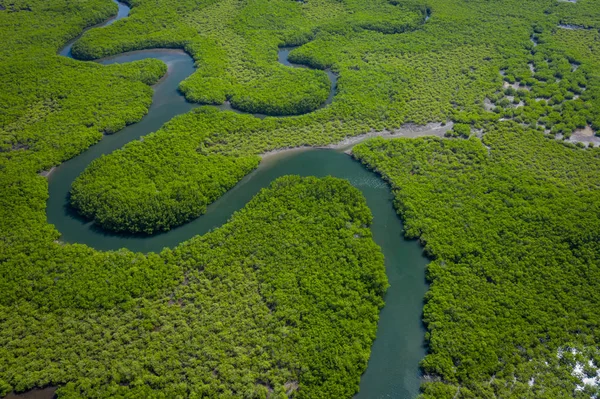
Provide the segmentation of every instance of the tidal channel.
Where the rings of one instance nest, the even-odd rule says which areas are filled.
[[[241,208],[259,191],[279,176],[292,174],[304,176],[331,176],[346,179],[363,193],[374,217],[371,228],[375,242],[380,246],[385,257],[385,264],[390,286],[385,298],[386,305],[381,312],[376,340],[373,345],[368,367],[361,379],[360,391],[355,398],[366,399],[390,398],[413,399],[418,395],[420,382],[419,361],[425,356],[424,331],[421,319],[424,295],[427,289],[424,274],[427,261],[418,242],[404,239],[403,226],[393,207],[393,197],[389,187],[381,178],[341,151],[320,149],[302,149],[288,151],[266,157],[257,169],[245,177],[232,189],[208,207],[206,214],[188,223],[161,234],[146,236],[116,234],[97,228],[92,222],[80,218],[69,206],[68,195],[72,182],[93,160],[104,154],[108,154],[129,142],[157,130],[165,123],[177,115],[185,113],[198,106],[187,102],[178,90],[178,84],[195,70],[193,60],[184,51],[153,49],[123,54],[97,61],[103,64],[124,63],[147,58],[156,58],[165,62],[169,67],[167,76],[154,86],[153,102],[146,116],[139,122],[103,139],[83,153],[60,165],[49,176],[49,198],[47,204],[48,222],[56,226],[63,242],[85,244],[99,250],[115,250],[121,248],[142,252],[158,252],[166,247],[173,247],[194,236],[204,234],[226,223],[233,213]],[[289,63],[287,57],[291,48],[282,48],[279,52],[279,62],[290,67],[305,67]],[[119,14],[101,26],[109,24],[128,15],[129,8],[120,3]],[[333,88],[325,105],[334,100],[336,76],[327,70]],[[59,54],[69,57],[73,40]],[[227,103],[219,108],[228,110]]]

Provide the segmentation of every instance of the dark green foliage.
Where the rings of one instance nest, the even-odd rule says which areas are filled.
[[[600,281],[600,216],[600,156],[596,150],[577,150],[545,139],[540,132],[505,123],[485,132],[484,141],[490,148],[490,153],[478,140],[404,139],[388,141],[374,139],[354,148],[354,155],[379,172],[393,185],[398,211],[404,219],[407,236],[421,239],[427,253],[434,258],[426,271],[431,287],[426,297],[424,320],[428,329],[426,337],[430,352],[421,365],[430,378],[424,386],[423,398],[549,398],[586,397],[581,393],[573,394],[576,385],[583,383],[571,375],[575,364],[562,364],[557,354],[566,347],[576,348],[587,356],[595,352],[600,342],[598,333],[600,296],[597,288]]]

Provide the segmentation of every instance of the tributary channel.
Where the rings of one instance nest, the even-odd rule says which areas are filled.
[[[168,75],[154,86],[153,102],[147,115],[139,122],[109,136],[80,155],[58,166],[49,176],[49,199],[47,203],[48,222],[55,225],[62,235],[61,240],[68,243],[82,243],[100,250],[114,250],[122,248],[143,252],[157,252],[166,247],[172,247],[194,236],[203,234],[224,224],[235,211],[243,207],[257,192],[279,176],[292,174],[306,176],[331,176],[346,179],[363,193],[374,217],[372,226],[373,238],[383,251],[390,287],[385,298],[386,305],[381,312],[377,335],[367,369],[361,379],[360,391],[355,398],[368,399],[388,398],[413,399],[418,395],[420,382],[419,362],[425,354],[424,341],[424,330],[421,319],[424,294],[427,288],[424,272],[427,261],[418,242],[404,240],[402,223],[393,207],[393,198],[389,186],[375,174],[341,151],[320,149],[303,149],[284,152],[266,157],[257,169],[243,179],[232,189],[208,207],[206,214],[188,223],[161,234],[150,236],[138,236],[114,234],[97,228],[92,222],[81,219],[69,208],[68,195],[72,182],[94,159],[158,129],[166,122],[177,115],[185,113],[198,106],[187,102],[178,90],[178,84],[195,70],[193,60],[182,51],[158,49],[127,53],[98,61],[103,64],[122,63],[148,58],[158,58],[169,66]],[[286,66],[299,67],[288,62],[289,47],[279,51],[279,61]],[[104,26],[126,16],[129,8],[120,3],[118,16],[99,26]],[[332,84],[332,94],[325,105],[333,100],[336,76],[328,71]],[[70,57],[71,41],[59,54]],[[229,105],[222,105],[221,109],[227,110]]]

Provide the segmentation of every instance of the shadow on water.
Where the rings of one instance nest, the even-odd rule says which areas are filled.
[[[117,234],[103,230],[76,214],[68,204],[68,194],[73,180],[95,159],[147,134],[156,130],[175,116],[188,112],[197,106],[187,102],[178,89],[178,84],[195,70],[193,60],[182,51],[154,49],[132,52],[100,60],[102,64],[122,63],[149,58],[158,58],[170,66],[168,75],[154,86],[153,102],[147,115],[138,123],[128,126],[116,134],[104,137],[100,142],[78,156],[60,165],[49,176],[49,198],[47,204],[48,222],[54,224],[61,233],[63,242],[85,244],[100,250],[113,250],[124,248],[141,252],[157,252],[166,247],[173,247],[196,235],[202,235],[223,224],[263,188],[280,176],[293,174],[304,176],[333,176],[347,180],[362,192],[373,215],[372,231],[375,242],[380,246],[385,257],[385,264],[390,287],[386,295],[386,305],[381,311],[376,340],[373,345],[368,367],[361,379],[360,391],[356,398],[372,399],[387,398],[412,399],[418,395],[420,382],[419,362],[425,354],[424,341],[424,330],[421,319],[424,295],[427,288],[424,278],[424,271],[427,261],[418,242],[404,239],[403,226],[393,207],[393,195],[388,185],[376,175],[341,151],[318,149],[308,149],[285,152],[265,158],[257,169],[242,179],[237,185],[208,207],[204,215],[167,232],[150,236],[142,235]],[[31,396],[8,396],[13,399],[48,399],[54,396],[55,387],[26,392]],[[280,48],[278,55],[279,62],[286,66],[304,68],[308,66],[290,63],[288,56],[293,47]],[[330,96],[324,106],[332,102],[335,94],[337,78],[330,70],[326,70],[331,82]],[[105,26],[128,15],[120,2],[119,15],[101,25]],[[70,57],[71,42],[59,53]],[[219,109],[232,110],[230,104],[223,104]]]

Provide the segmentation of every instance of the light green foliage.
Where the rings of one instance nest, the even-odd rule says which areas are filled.
[[[384,0],[367,2],[352,0],[342,2],[318,0],[304,3],[285,0],[254,0],[250,2],[235,0],[211,1],[182,1],[174,8],[169,1],[135,1],[131,16],[105,29],[88,32],[73,48],[74,57],[84,59],[91,59],[135,49],[158,47],[184,47],[197,61],[198,71],[180,85],[189,100],[210,104],[219,104],[227,100],[237,109],[252,113],[272,115],[295,115],[315,111],[327,98],[330,86],[324,72],[307,69],[294,69],[278,64],[276,50],[278,46],[303,44],[312,39],[317,31],[340,33],[340,29],[347,33],[376,31],[386,33],[397,33],[416,29],[424,21],[424,10],[392,4]]]
[[[531,39],[538,45],[533,45],[527,62],[514,58],[508,59],[502,67],[505,83],[503,89],[488,97],[497,107],[494,111],[501,117],[542,129],[553,136],[559,134],[568,139],[574,130],[590,125],[597,131],[600,126],[600,103],[598,95],[600,84],[598,49],[598,31],[585,28],[598,25],[600,20],[597,11],[598,7],[595,1],[583,0],[575,4],[559,2],[545,10],[549,17],[535,23]]]
[[[453,120],[459,124],[463,136],[467,136],[467,125],[479,129],[502,118],[536,127],[550,134],[568,137],[575,130],[589,125],[599,127],[600,101],[595,31],[570,31],[557,27],[562,18],[580,4],[560,4],[556,2],[464,2],[450,0],[428,4],[415,1],[404,3],[381,1],[376,2],[313,0],[305,2],[256,0],[249,2],[229,0],[192,4],[184,1],[174,8],[160,1],[140,1],[134,4],[132,16],[107,28],[88,32],[77,45],[93,57],[115,53],[125,49],[171,46],[170,42],[156,43],[148,38],[161,32],[150,29],[143,35],[132,34],[128,24],[140,24],[152,16],[152,25],[161,19],[155,9],[168,8],[163,19],[177,21],[192,30],[179,30],[187,36],[178,43],[196,59],[197,71],[180,84],[181,90],[190,100],[208,104],[219,104],[229,100],[234,107],[248,111],[279,115],[305,113],[296,117],[253,121],[249,118],[232,119],[234,127],[228,132],[200,131],[195,133],[196,142],[206,155],[216,153],[246,156],[277,148],[302,145],[324,145],[358,134],[397,128],[403,124]],[[276,62],[278,45],[302,45],[290,53],[290,60],[319,69],[330,68],[340,75],[333,104],[309,113],[321,104],[326,95],[327,83],[323,71],[285,67]],[[145,188],[166,179],[172,172],[155,162],[160,174],[144,182]],[[101,215],[100,205],[85,204],[80,200],[77,204],[88,215]],[[173,207],[167,219],[183,220],[173,214],[187,211],[186,200]],[[107,185],[88,176],[85,186],[105,189]],[[82,185],[76,189],[89,200],[94,196]],[[486,97],[495,108],[486,110],[483,104]],[[147,157],[151,152],[150,147],[139,146]],[[110,156],[101,162],[117,164]],[[123,196],[128,197],[126,187],[119,187]],[[209,138],[206,143],[199,143],[201,135]],[[200,192],[200,197],[211,198],[209,193]],[[188,184],[195,185],[193,178],[185,178]],[[537,47],[529,40],[533,36],[538,42]],[[101,180],[108,182],[112,177],[104,175]]]
[[[76,155],[102,138],[102,134],[111,134],[132,123],[139,121],[147,111],[152,99],[152,91],[147,85],[155,83],[166,71],[166,64],[156,60],[139,61],[128,65],[104,67],[93,63],[81,63],[56,55],[56,51],[68,40],[81,31],[83,27],[102,21],[116,11],[110,3],[93,0],[74,2],[56,0],[52,2],[44,1],[10,2],[0,14],[0,30],[4,44],[0,57],[0,160],[20,163],[29,171],[34,172],[49,168]]]
[[[39,56],[53,54],[67,41],[77,36],[84,27],[93,25],[104,21],[117,11],[117,5],[111,2],[100,0],[66,1],[24,0],[1,0],[0,29],[2,33],[2,48],[0,48],[0,60],[6,62],[12,59],[35,55]]]
[[[228,101],[240,108],[280,115],[304,114],[287,118],[256,118],[204,108],[177,118],[154,135],[94,162],[73,187],[79,208],[117,229],[158,230],[186,221],[255,166],[260,152],[291,146],[328,144],[350,136],[396,128],[403,124],[454,121],[458,130],[483,129],[489,151],[474,137],[464,140],[373,141],[356,149],[356,154],[392,181],[409,236],[419,237],[434,260],[427,271],[432,284],[425,309],[429,352],[422,365],[429,378],[423,386],[425,398],[552,398],[593,396],[592,388],[574,390],[579,381],[571,374],[576,356],[557,357],[560,348],[576,348],[598,361],[598,208],[598,150],[550,141],[542,133],[567,136],[587,124],[600,129],[600,64],[597,29],[564,29],[559,23],[598,28],[598,0],[578,0],[577,5],[553,0],[452,0],[422,1],[308,0],[301,2],[278,0],[131,0],[131,16],[105,28],[90,31],[72,49],[82,59],[159,46],[182,48],[195,58],[198,70],[180,85],[187,99],[211,105]],[[0,146],[0,393],[59,383],[64,397],[90,396],[311,397],[351,397],[366,363],[385,284],[381,258],[366,229],[369,217],[362,199],[344,183],[333,180],[281,179],[223,228],[171,251],[145,256],[124,251],[102,253],[80,245],[59,245],[59,233],[46,222],[47,181],[36,173],[79,154],[102,137],[142,118],[151,102],[150,85],[166,72],[166,65],[154,60],[110,67],[60,58],[55,53],[69,39],[117,11],[109,0],[0,0]],[[340,76],[334,103],[317,110],[328,90],[323,70],[290,69],[277,63],[277,47],[298,44],[289,59],[319,69],[330,68]],[[135,180],[123,174],[119,161],[138,172]],[[113,208],[122,198],[127,207],[112,215]],[[486,98],[494,104],[493,110],[483,107]],[[135,224],[123,219],[137,215]]]
[[[560,21],[562,24],[578,26],[589,28],[600,28],[600,10],[596,1],[592,0],[577,0],[576,6],[568,3],[559,3],[558,7],[560,15]]]
[[[204,128],[202,118],[181,117],[169,123],[159,132],[146,136],[143,141],[133,141],[110,156],[95,160],[73,184],[71,192],[71,203],[84,215],[93,219],[101,226],[112,230],[151,233],[181,224],[204,213],[207,205],[221,196],[244,176],[259,165],[259,156],[229,156],[217,154],[203,154],[198,148],[208,134],[208,129]]]
[[[462,123],[456,123],[453,127],[453,129],[447,132],[446,132],[445,136],[452,137],[460,137],[467,138],[469,137],[471,133],[471,129],[470,125]]]
[[[143,117],[152,99],[151,85],[166,72],[166,64],[155,60],[107,66],[70,60],[56,55],[57,49],[87,25],[97,23],[116,11],[110,1],[0,1],[0,36],[9,44],[0,61],[0,293],[0,394],[58,384],[60,397],[162,397],[335,398],[354,395],[367,362],[387,284],[381,253],[371,238],[368,226],[372,217],[360,193],[346,182],[333,179],[281,178],[221,229],[159,254],[138,254],[124,250],[103,253],[82,245],[60,244],[60,235],[46,220],[47,180],[36,173],[75,156],[102,138],[102,133],[113,133]],[[257,156],[203,155],[177,137],[165,148],[164,171],[180,150],[183,158],[180,172],[194,172],[194,178],[211,179],[213,199],[256,165]],[[159,186],[167,200],[155,204],[168,207],[168,196],[189,199],[190,190],[174,180]],[[147,137],[144,143],[159,145],[158,135]],[[192,159],[205,168],[194,169]],[[45,34],[36,39],[38,26]]]
[[[126,250],[102,253],[79,245],[59,245],[47,240],[4,250],[0,329],[0,380],[2,389],[21,391],[43,385],[60,385],[59,397],[164,397],[329,398],[350,397],[357,391],[359,377],[366,367],[387,283],[382,256],[370,233],[371,213],[359,191],[340,179],[283,177],[261,192],[226,225],[206,235],[192,239],[175,249],[147,255],[134,254]]]
[[[600,103],[597,95],[600,85],[600,76],[597,71],[599,66],[598,59],[598,31],[592,31],[552,27],[535,34],[541,43],[534,50],[528,65],[528,70],[516,65],[508,67],[505,71],[505,89],[489,97],[498,106],[495,110],[499,115],[534,127],[538,126],[553,135],[560,134],[567,138],[577,129],[590,125],[596,130],[600,127]]]
[[[166,71],[164,63],[154,60],[141,61],[127,65],[105,68],[92,63],[77,67],[74,60],[51,58],[17,60],[0,64],[0,77],[3,89],[0,100],[7,108],[7,112],[1,115],[2,123],[0,130],[0,152],[16,151],[5,155],[11,158],[22,158],[23,162],[32,163],[31,167],[34,171],[48,168],[77,154],[101,139],[103,134],[111,134],[142,118],[151,104],[152,91],[146,84],[156,82]],[[89,102],[89,108],[80,106]],[[29,157],[33,152],[38,157]]]
[[[600,203],[600,153],[595,149],[582,151],[544,138],[541,133],[506,122],[485,132],[484,141],[490,148],[490,152],[474,137],[468,140],[421,139],[371,140],[353,148],[354,155],[370,167],[377,169],[393,186],[396,207],[404,219],[407,236],[419,238],[428,254],[434,258],[426,273],[431,285],[424,310],[429,353],[421,364],[430,378],[425,382],[423,398],[584,398],[583,392],[575,391],[575,386],[582,383],[571,375],[575,364],[562,361],[556,356],[559,348],[570,347],[597,348],[600,342],[597,332],[600,319],[596,310],[600,302],[597,286],[600,282],[600,247],[598,238]]]

